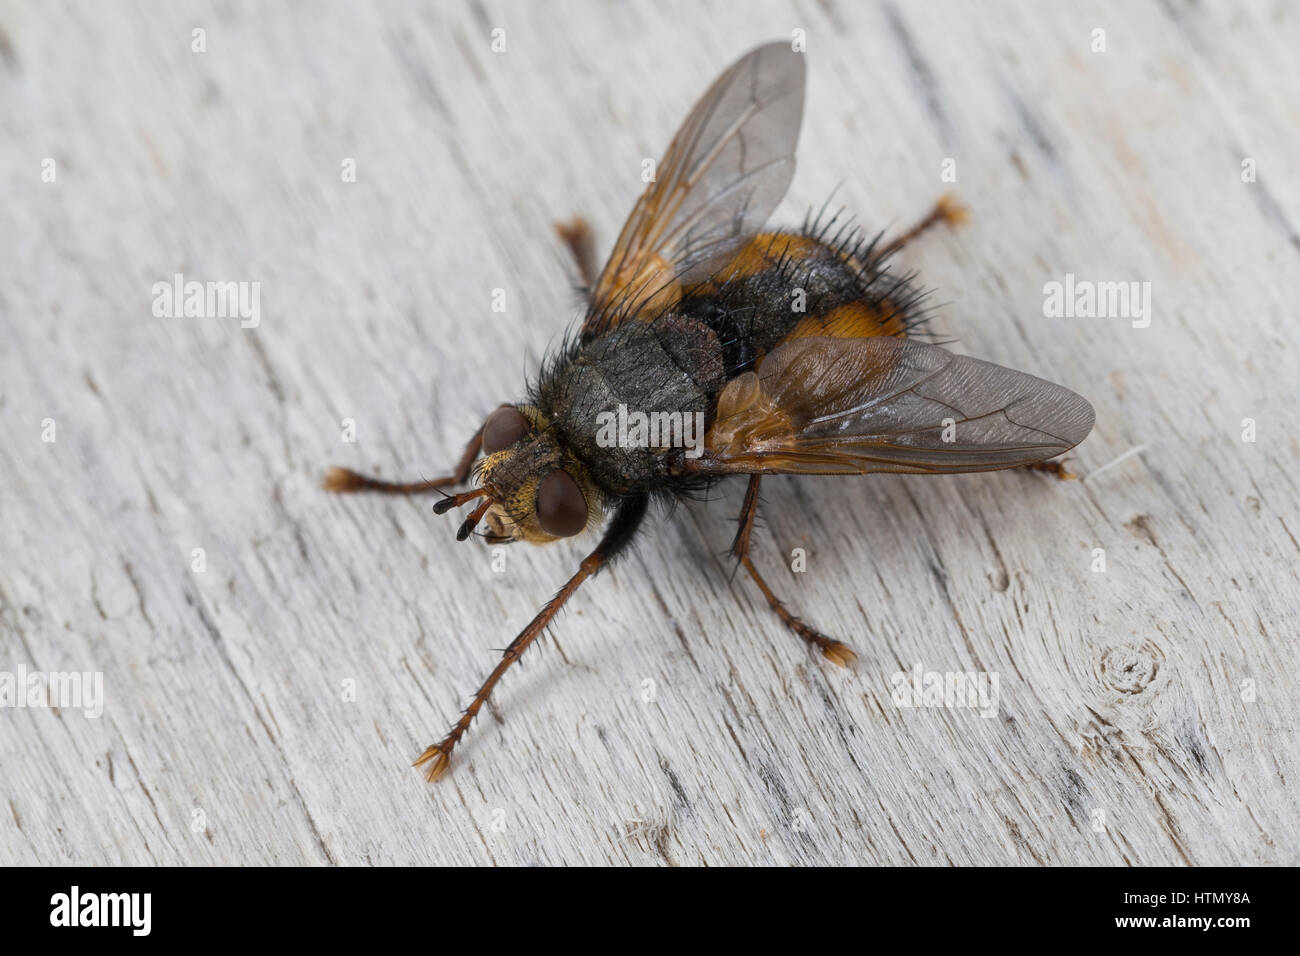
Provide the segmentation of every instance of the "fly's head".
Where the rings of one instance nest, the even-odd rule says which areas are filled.
[[[497,543],[524,540],[534,543],[544,543],[579,534],[600,522],[602,496],[585,468],[560,443],[545,417],[531,405],[505,405],[490,413],[482,429],[482,459],[475,471],[476,491],[445,499],[434,509],[439,512],[476,498],[482,499],[461,528],[457,538],[464,540],[479,520],[485,521],[488,542]]]

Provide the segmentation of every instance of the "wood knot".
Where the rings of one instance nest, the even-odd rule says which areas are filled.
[[[1104,685],[1121,694],[1137,695],[1154,682],[1164,663],[1164,653],[1158,646],[1150,642],[1144,642],[1139,645],[1119,645],[1105,648],[1098,663],[1099,678]]]

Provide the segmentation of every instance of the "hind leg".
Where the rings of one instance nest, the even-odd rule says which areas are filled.
[[[1020,466],[1026,469],[1055,475],[1060,480],[1074,480],[1078,477],[1064,467],[1065,458],[1055,460],[1035,462]]]
[[[905,233],[888,243],[880,250],[879,257],[883,258],[893,254],[924,233],[935,226],[942,224],[953,226],[960,225],[969,219],[969,210],[960,204],[950,195],[944,194],[937,200],[929,213],[920,221]]]

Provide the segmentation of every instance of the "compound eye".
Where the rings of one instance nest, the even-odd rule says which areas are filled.
[[[539,524],[546,533],[558,537],[567,537],[577,534],[585,529],[588,517],[588,511],[585,499],[575,480],[565,470],[554,470],[539,484],[536,499],[536,507]]]
[[[520,411],[512,406],[505,406],[496,410],[489,415],[484,424],[482,438],[482,449],[484,453],[490,455],[508,448],[527,436],[528,432],[528,422]]]

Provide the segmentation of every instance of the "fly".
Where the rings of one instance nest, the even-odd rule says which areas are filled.
[[[472,506],[456,535],[462,541],[483,524],[487,541],[546,543],[604,528],[599,541],[564,585],[512,642],[449,732],[415,760],[434,781],[498,682],[579,588],[629,545],[654,501],[696,497],[722,478],[746,475],[748,486],[731,551],[785,625],[837,665],[848,666],[854,652],[791,613],[755,568],[749,553],[763,475],[955,474],[1029,466],[1065,474],[1052,460],[1085,439],[1095,417],[1089,402],[1061,386],[924,342],[922,293],[912,276],[891,271],[886,260],[933,224],[960,222],[962,210],[945,198],[913,229],[887,244],[819,215],[798,229],[762,231],[792,180],[804,101],[804,60],[783,43],[753,49],[722,74],[689,113],[624,226],[603,271],[593,269],[590,233],[581,218],[558,228],[586,285],[586,314],[575,334],[546,359],[525,400],[494,409],[471,439],[453,473],[430,481],[395,484],[334,467],[324,479],[327,490],[412,494],[473,482],[473,489],[445,497],[433,510]]]

